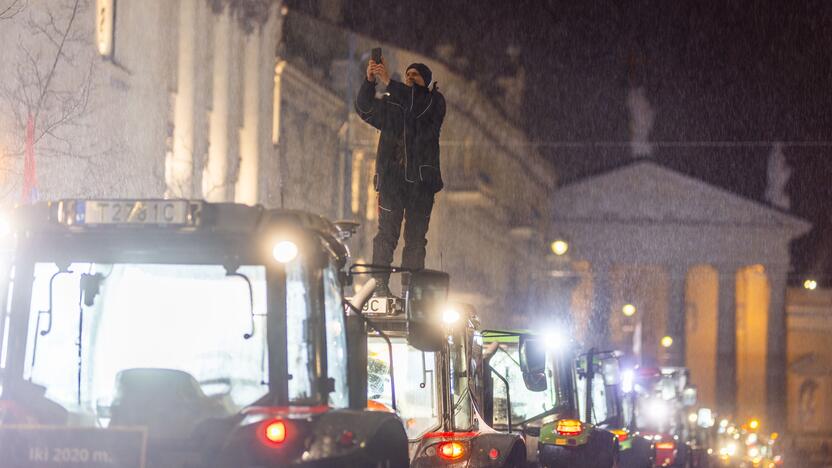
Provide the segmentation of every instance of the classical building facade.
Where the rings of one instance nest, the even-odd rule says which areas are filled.
[[[786,379],[786,324],[785,305],[786,279],[789,268],[789,241],[809,231],[811,225],[781,210],[741,197],[669,169],[649,159],[641,159],[559,188],[555,193],[553,232],[571,242],[569,254],[579,282],[572,300],[577,333],[599,344],[605,343],[627,351],[632,362],[647,365],[685,365],[690,368],[702,404],[743,419],[768,414],[772,421],[785,421]],[[635,313],[628,317],[621,309],[628,304],[635,306]],[[666,335],[673,340],[668,348],[660,344]]]
[[[3,165],[2,180],[6,202],[18,201],[27,119],[33,121],[38,183],[41,199],[81,196],[203,198],[216,201],[236,201],[252,204],[260,201],[264,190],[260,165],[273,157],[272,131],[275,49],[281,26],[280,2],[267,2],[252,10],[240,9],[240,3],[223,0],[151,0],[135,2],[108,0],[34,0],[24,3],[16,16],[0,21],[0,43],[17,45],[0,49],[4,72],[0,77],[0,151]]]

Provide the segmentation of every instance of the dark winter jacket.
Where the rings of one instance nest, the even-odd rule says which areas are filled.
[[[374,182],[377,191],[400,182],[390,175],[397,172],[391,170],[391,165],[395,164],[397,143],[403,140],[404,152],[404,178],[406,182],[416,183],[435,193],[443,188],[440,166],[439,136],[445,113],[445,101],[443,95],[434,87],[433,91],[419,85],[410,87],[391,79],[381,100],[375,97],[375,82],[364,80],[355,102],[356,111],[363,120],[381,131],[376,157],[376,171]]]

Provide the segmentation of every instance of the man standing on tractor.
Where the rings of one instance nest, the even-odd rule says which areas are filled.
[[[363,120],[381,131],[376,157],[374,185],[378,195],[378,231],[373,242],[373,264],[383,266],[391,265],[404,220],[404,247],[401,266],[408,269],[420,269],[424,267],[427,241],[426,237],[435,194],[444,187],[440,171],[439,136],[445,113],[444,96],[437,90],[435,81],[432,88],[428,88],[432,80],[432,72],[425,64],[415,63],[406,68],[404,83],[391,79],[379,49],[376,49],[367,66],[366,77],[358,93],[355,104],[356,111]],[[374,295],[381,297],[390,297],[389,273],[379,273],[375,275],[377,285]],[[386,91],[381,98],[376,98],[376,80],[386,86]]]

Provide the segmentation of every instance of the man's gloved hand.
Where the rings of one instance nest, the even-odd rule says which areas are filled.
[[[375,63],[371,58],[368,63],[366,71],[366,75],[367,81],[374,81],[374,68],[376,65]]]
[[[386,62],[382,57],[382,63],[378,64],[371,59],[368,63],[367,74],[368,80],[372,81],[374,77],[378,77],[385,86],[389,84],[390,78],[389,74],[386,67]]]

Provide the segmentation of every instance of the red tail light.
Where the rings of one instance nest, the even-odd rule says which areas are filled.
[[[619,429],[613,429],[611,432],[617,437],[620,442],[623,442],[629,439],[629,434],[627,431]]]
[[[280,420],[272,420],[264,423],[261,427],[261,433],[263,441],[267,444],[272,445],[279,445],[285,441],[287,433],[285,423]]]
[[[437,449],[437,453],[440,458],[447,460],[458,460],[464,457],[466,454],[465,446],[461,442],[455,441],[449,441],[438,444]]]
[[[564,436],[576,436],[582,434],[582,423],[577,420],[565,419],[567,420],[560,420],[557,422],[556,431],[559,435]]]

